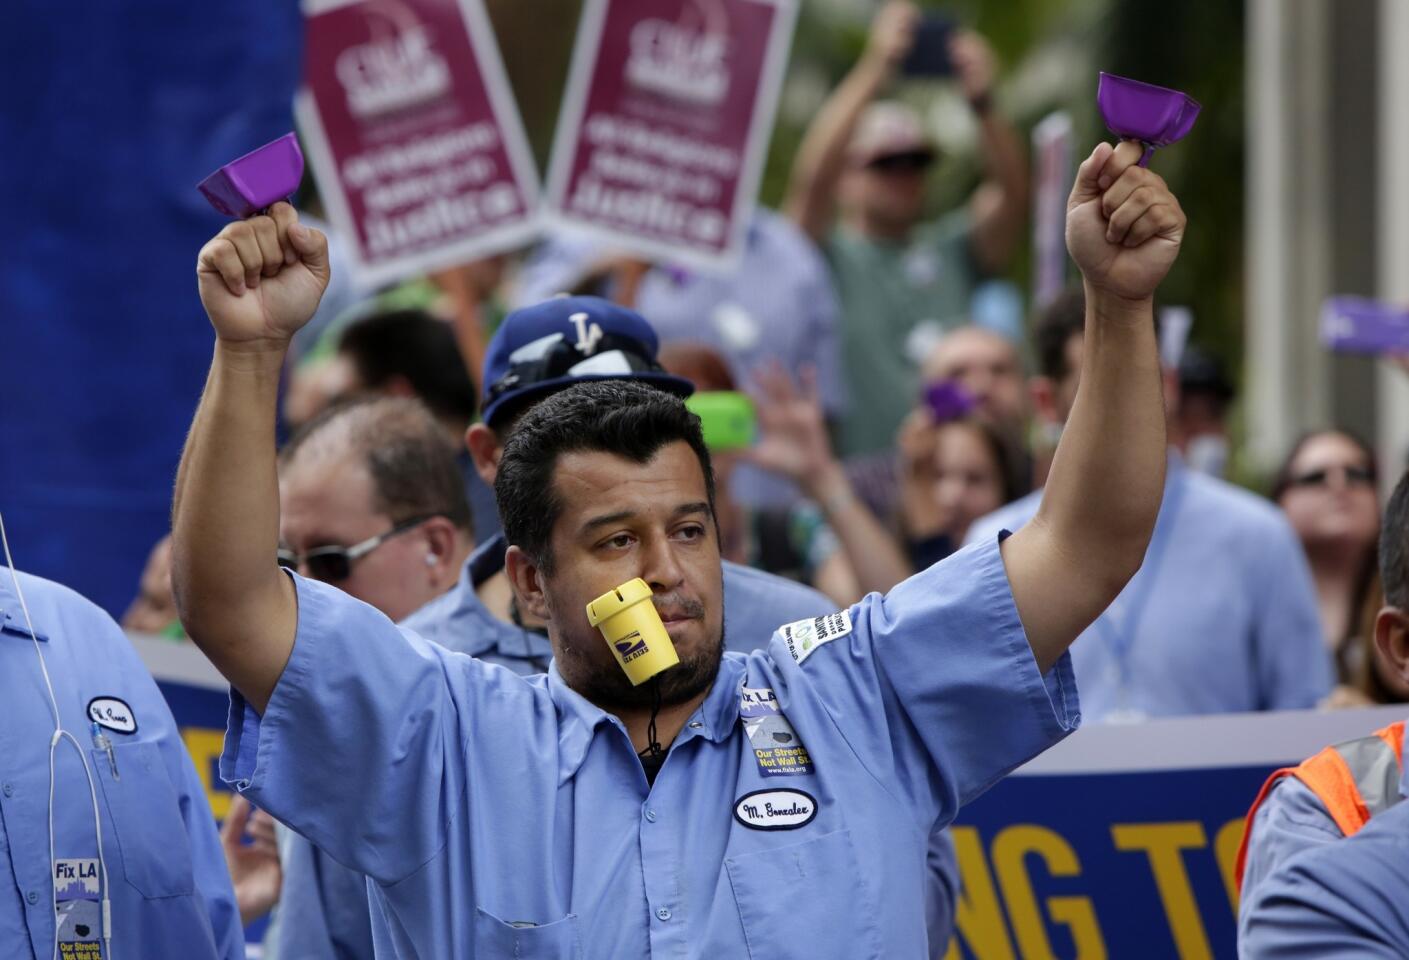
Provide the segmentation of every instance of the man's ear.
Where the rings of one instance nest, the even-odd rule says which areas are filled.
[[[1030,378],[1028,387],[1034,412],[1039,421],[1045,425],[1060,425],[1061,419],[1056,406],[1056,386],[1054,381],[1046,376],[1038,375]]]
[[[516,546],[510,546],[506,552],[505,569],[520,608],[539,620],[546,622],[549,618],[547,601],[543,589],[543,577],[540,569],[525,551]]]
[[[459,575],[458,561],[462,534],[447,517],[439,516],[427,519],[421,527],[428,546],[426,561],[433,583],[437,587],[447,586],[455,581]]]
[[[502,453],[502,446],[496,432],[483,423],[474,423],[467,429],[465,441],[476,471],[486,484],[492,489],[496,478],[499,460]]]
[[[1379,611],[1375,621],[1375,644],[1378,652],[1393,674],[1401,679],[1404,683],[1409,684],[1409,613],[1397,607],[1387,606]]]

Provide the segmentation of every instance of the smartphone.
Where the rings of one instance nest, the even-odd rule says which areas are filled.
[[[752,444],[756,434],[756,415],[752,401],[746,394],[730,391],[703,391],[686,398],[685,405],[700,418],[705,445],[712,452],[730,451],[748,447]]]
[[[951,37],[957,22],[947,15],[931,13],[924,15],[916,31],[912,48],[902,65],[902,73],[911,76],[934,77],[948,77],[954,73],[949,50]]]
[[[1358,297],[1338,296],[1327,299],[1322,306],[1320,332],[1323,345],[1336,352],[1379,355],[1387,353],[1409,354],[1409,310],[1402,306]]]

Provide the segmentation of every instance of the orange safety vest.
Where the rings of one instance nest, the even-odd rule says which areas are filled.
[[[1235,879],[1240,893],[1254,817],[1273,786],[1284,777],[1293,776],[1309,787],[1322,803],[1345,837],[1353,836],[1373,817],[1399,802],[1405,722],[1401,721],[1376,731],[1373,735],[1328,747],[1297,766],[1276,770],[1266,781],[1246,817],[1244,833],[1235,864]]]

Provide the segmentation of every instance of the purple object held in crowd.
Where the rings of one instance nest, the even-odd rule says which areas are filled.
[[[1138,140],[1145,145],[1145,151],[1139,162],[1140,167],[1147,165],[1155,149],[1177,142],[1189,133],[1201,109],[1200,104],[1182,92],[1101,72],[1097,92],[1098,107],[1109,130],[1122,139]]]
[[[940,381],[926,385],[924,389],[924,399],[937,423],[943,423],[961,418],[971,412],[975,406],[973,399],[955,381]]]
[[[289,133],[225,165],[200,182],[198,189],[218,212],[231,217],[246,218],[256,214],[278,201],[287,199],[294,193],[303,175],[304,160],[294,133]]]
[[[1358,297],[1339,296],[1327,299],[1322,306],[1320,328],[1321,340],[1324,346],[1337,352],[1371,354],[1409,354],[1409,311],[1402,306]]]

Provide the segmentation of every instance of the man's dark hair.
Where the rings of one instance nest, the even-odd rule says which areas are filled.
[[[647,463],[667,444],[684,441],[693,449],[704,475],[711,515],[715,506],[715,484],[710,458],[701,434],[700,421],[679,398],[638,381],[608,380],[578,383],[541,400],[521,416],[505,442],[495,481],[496,500],[507,543],[522,548],[545,573],[552,573],[551,532],[562,507],[553,484],[556,464],[565,453],[604,451],[639,464]]]
[[[464,532],[472,533],[471,513],[466,497],[464,476],[456,458],[456,450],[426,406],[414,398],[387,398],[364,397],[329,407],[300,428],[279,453],[280,467],[286,468],[302,456],[355,456],[363,462],[372,480],[374,508],[397,524],[417,517],[444,516]]]
[[[1040,373],[1053,380],[1060,380],[1070,372],[1067,365],[1066,348],[1072,338],[1084,333],[1085,305],[1083,290],[1078,287],[1065,290],[1038,314],[1033,333]]]
[[[1409,472],[1398,481],[1385,509],[1379,542],[1379,560],[1382,584],[1388,605],[1404,610],[1409,610]]]
[[[381,391],[396,379],[402,379],[436,416],[468,424],[477,412],[476,389],[467,371],[450,324],[418,308],[375,313],[350,324],[342,334],[338,344],[338,351],[350,359],[364,388],[369,391]]]

